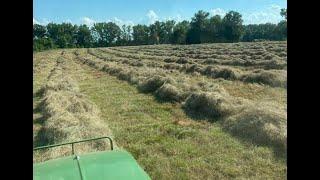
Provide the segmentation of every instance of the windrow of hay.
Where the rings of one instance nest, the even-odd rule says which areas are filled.
[[[223,122],[223,127],[234,135],[245,139],[250,140],[258,144],[266,145],[270,145],[278,148],[284,150],[287,146],[287,114],[285,110],[279,108],[276,104],[272,104],[269,102],[261,102],[259,103],[252,103],[247,105],[243,110],[238,113],[228,117]]]
[[[160,99],[161,100],[165,101],[180,102],[183,100],[183,96],[181,92],[178,88],[171,84],[167,83],[164,83],[160,88],[159,87],[155,93],[156,97]]]
[[[286,88],[287,86],[287,71],[281,70],[257,70],[252,73],[243,75],[241,78],[243,81],[253,83],[260,83],[268,85],[274,87],[281,87]]]
[[[191,93],[183,104],[183,107],[187,114],[189,114],[199,116],[206,118],[218,120],[227,116],[235,113],[241,108],[243,101],[237,98],[230,96],[223,88],[219,86],[215,86],[210,92],[201,92],[203,91]]]
[[[113,55],[109,56],[103,55],[97,52],[100,49],[93,51],[90,48],[89,54],[100,59],[107,59],[111,61],[116,61],[130,66],[137,67],[145,66],[149,69],[159,68],[167,70],[170,70],[166,72],[173,72],[177,70],[181,72],[188,73],[195,75],[204,75],[208,77],[215,78],[221,78],[234,81],[237,80],[246,82],[251,83],[259,83],[272,86],[273,87],[286,87],[286,83],[283,76],[275,71],[281,72],[280,71],[284,72],[287,65],[285,61],[281,60],[274,55],[271,57],[270,53],[262,52],[258,53],[267,53],[266,58],[272,58],[269,60],[254,60],[250,59],[246,60],[240,58],[236,58],[229,60],[219,60],[207,59],[213,62],[206,62],[206,59],[199,62],[185,58],[164,58],[162,65],[160,61],[153,61],[148,58],[147,60],[143,59],[133,60],[135,59],[124,59],[122,57],[127,57],[128,53],[126,56],[121,56],[122,60],[120,59],[115,60]],[[252,68],[261,68],[265,73],[256,74],[251,71]],[[101,68],[101,64],[97,65],[93,62],[88,61],[87,64],[91,66],[98,66],[97,69]],[[234,66],[241,66],[248,67],[248,69],[243,68],[235,67]],[[206,65],[212,63],[217,63],[217,65]],[[101,51],[104,53],[108,53],[109,51]],[[137,58],[135,54],[133,57]],[[246,57],[243,54],[242,57]],[[228,66],[233,65],[233,67]]]
[[[165,83],[172,83],[174,80],[170,78],[157,75],[155,75],[145,80],[138,84],[138,89],[142,92],[148,93],[153,92],[154,92],[159,88]]]
[[[230,80],[234,80],[238,79],[239,75],[239,73],[234,70],[230,68],[224,67],[223,68],[215,66],[207,66],[201,73],[210,77],[217,78],[221,78]]]
[[[80,92],[76,82],[72,80],[66,70],[68,68],[66,64],[66,59],[60,57],[55,68],[54,68],[49,76],[48,82],[45,86],[43,100],[44,112],[46,119],[43,126],[42,132],[43,144],[53,144],[74,141],[89,138],[104,136],[112,136],[111,132],[108,126],[101,120],[99,115],[100,113],[98,108],[82,94]],[[62,147],[51,149],[34,155],[35,161],[42,161],[60,156],[69,155],[71,152],[69,147]],[[103,140],[90,143],[84,143],[75,146],[77,153],[81,153],[91,151],[101,150],[109,147],[109,143]]]

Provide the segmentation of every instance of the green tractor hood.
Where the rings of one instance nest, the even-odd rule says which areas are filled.
[[[55,159],[39,163],[34,164],[33,167],[34,180],[110,180],[148,180],[152,179],[146,173],[138,164],[132,156],[127,152],[123,150],[113,150],[111,151],[102,151],[90,153],[85,154],[80,156],[76,155]]]

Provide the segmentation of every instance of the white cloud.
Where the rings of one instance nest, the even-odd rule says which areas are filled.
[[[46,25],[50,23],[50,21],[45,18],[43,18],[41,23],[42,25]]]
[[[158,16],[153,10],[149,10],[146,16],[149,18],[149,24],[151,24],[158,20]]]
[[[96,22],[94,20],[89,18],[90,17],[84,17],[82,18],[81,19],[81,24],[84,24],[90,27]]]
[[[72,21],[69,19],[65,20],[64,19],[63,23],[71,23],[72,25]]]
[[[256,11],[248,13],[242,13],[243,15],[244,24],[252,24],[269,23],[277,23],[283,19],[280,14],[281,8],[280,6],[275,4],[271,4],[263,10],[259,11]]]
[[[123,25],[127,25],[134,26],[134,25],[133,21],[127,20],[123,20],[116,17],[112,18],[114,19],[108,20],[106,21],[109,22],[113,22],[119,26],[121,27]]]
[[[165,21],[170,20],[174,20],[176,22],[181,22],[183,20],[181,15],[179,14],[178,14],[174,17],[170,17],[162,19]]]
[[[40,24],[39,21],[37,21],[34,17],[33,19],[33,24]]]
[[[33,19],[33,24],[46,25],[50,22],[45,18],[42,18],[41,21],[39,21],[34,18]]]
[[[211,12],[213,16],[217,15],[221,15],[219,16],[224,17],[226,13],[226,11],[220,8],[217,8],[213,9],[209,12]]]
[[[131,25],[129,26],[134,26],[134,23],[132,21],[128,21],[120,19],[116,17],[115,17],[111,20],[107,20],[115,23],[117,24],[117,25],[121,27],[122,25],[126,25],[128,26]]]

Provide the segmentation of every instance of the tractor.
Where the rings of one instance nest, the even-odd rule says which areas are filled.
[[[99,138],[94,138],[77,141],[51,145],[38,147],[34,148],[34,151],[47,149],[60,146],[71,145],[72,150],[72,154],[69,156],[57,158],[34,164],[33,167],[33,179],[36,180],[110,180],[149,180],[151,179],[147,173],[143,170],[135,160],[131,154],[124,150],[114,150],[112,138],[108,137],[97,137]],[[100,139],[108,139],[110,143],[111,150],[101,151],[86,153],[82,155],[76,155],[74,145],[80,143],[97,140]]]

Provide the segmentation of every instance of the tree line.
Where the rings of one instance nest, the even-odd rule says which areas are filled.
[[[103,22],[95,23],[91,28],[83,24],[78,26],[70,23],[61,23],[63,24],[50,23],[45,26],[37,24],[33,24],[33,50],[38,51],[56,48],[81,48],[98,47],[121,46],[160,44],[192,44],[209,43],[230,42],[266,40],[287,40],[287,10],[282,8],[280,14],[285,19],[277,24],[265,23],[267,24],[257,24],[243,25],[242,15],[235,11],[230,11],[223,17],[217,15],[210,17],[208,12],[200,10],[192,18],[190,22],[185,20],[177,23],[173,20],[168,20],[163,22],[157,21],[148,26],[139,24],[134,26],[124,25],[120,27],[113,22]]]

